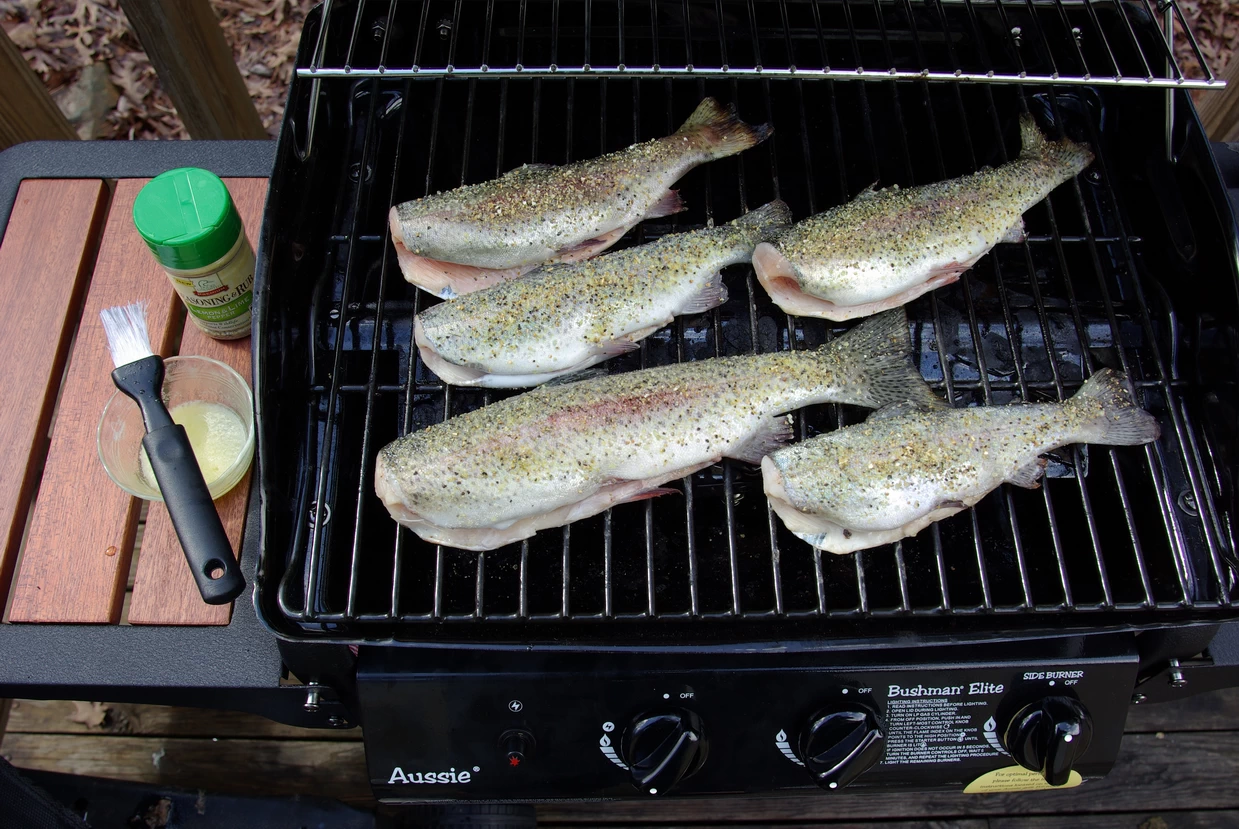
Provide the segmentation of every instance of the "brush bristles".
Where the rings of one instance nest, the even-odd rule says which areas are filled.
[[[117,306],[103,309],[100,314],[111,353],[114,366],[119,367],[152,355],[145,319],[146,304],[144,301],[123,306]]]

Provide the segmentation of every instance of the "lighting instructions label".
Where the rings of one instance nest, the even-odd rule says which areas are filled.
[[[994,758],[1005,754],[997,736],[997,724],[991,714],[1004,690],[1002,685],[990,683],[971,683],[970,685],[929,688],[920,685],[909,687],[890,684],[886,712],[887,742],[883,765],[901,765],[954,763],[976,758]]]

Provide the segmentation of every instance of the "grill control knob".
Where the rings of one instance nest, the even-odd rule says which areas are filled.
[[[621,743],[622,757],[629,767],[633,784],[643,792],[653,795],[666,794],[682,779],[692,775],[702,766],[706,758],[707,748],[701,719],[694,713],[683,708],[643,713],[633,720],[624,733]]]
[[[799,747],[802,760],[818,785],[825,789],[834,790],[845,787],[880,760],[884,753],[886,737],[884,727],[876,711],[863,703],[852,702],[839,702],[820,710],[811,717],[801,734]]]
[[[1021,766],[1040,773],[1050,785],[1058,786],[1067,783],[1074,763],[1087,748],[1092,736],[1091,717],[1083,705],[1075,699],[1064,696],[1050,696],[1025,706],[1017,712],[1003,735],[1003,746]]]

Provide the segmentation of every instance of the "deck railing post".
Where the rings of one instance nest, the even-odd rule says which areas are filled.
[[[268,137],[213,10],[207,0],[121,0],[121,5],[189,134],[194,139],[263,139]]]
[[[1200,118],[1209,138],[1215,141],[1233,141],[1239,138],[1239,56],[1232,58],[1221,73],[1221,78],[1227,81],[1228,86],[1222,91],[1204,93],[1197,107]]]
[[[45,139],[77,139],[77,134],[50,96],[38,75],[29,67],[20,51],[0,27],[0,123],[0,150],[25,141]]]

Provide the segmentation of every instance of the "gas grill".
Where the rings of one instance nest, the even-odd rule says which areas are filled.
[[[358,709],[376,793],[391,801],[634,796],[917,786],[1000,786],[991,775],[1021,763],[1057,785],[1104,774],[1113,762],[1132,689],[1202,651],[1225,620],[1234,619],[1237,236],[1227,192],[1187,93],[1216,85],[1176,3],[1080,0],[781,0],[777,2],[418,2],[329,0],[307,18],[281,135],[260,247],[254,342],[262,496],[258,614],[281,639],[305,653],[357,650],[356,687],[323,688]],[[750,151],[697,168],[676,185],[689,209],[636,227],[619,246],[733,218],[777,197],[800,219],[845,202],[869,185],[924,185],[1004,163],[1018,153],[1017,116],[1030,111],[1050,134],[1090,143],[1098,160],[1026,214],[1027,241],[999,246],[959,281],[908,305],[912,344],[924,378],[955,406],[1066,399],[1099,367],[1122,369],[1163,434],[1147,447],[1073,446],[1054,455],[1039,491],[1003,487],[976,506],[905,541],[844,557],[820,553],[793,537],[767,507],[757,469],[727,460],[682,481],[683,494],[635,503],[485,554],[434,546],[397,527],[372,491],[375,453],[394,438],[500,399],[505,393],[446,386],[419,361],[412,339],[412,317],[435,301],[402,280],[385,221],[391,204],[497,176],[523,163],[575,161],[673,132],[704,95],[735,103],[745,121],[774,123],[775,137]],[[710,313],[680,318],[604,368],[612,373],[694,359],[818,347],[848,327],[779,312],[744,265],[723,272],[732,298]],[[820,405],[794,415],[799,439],[864,420],[864,409]],[[1196,60],[1189,74],[1173,58],[1173,36],[1187,38]]]

